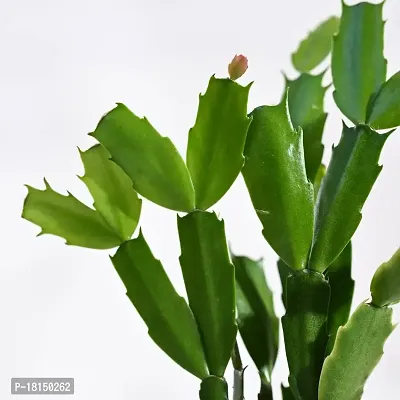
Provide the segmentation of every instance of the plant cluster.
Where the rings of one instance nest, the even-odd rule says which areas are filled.
[[[173,361],[201,380],[199,396],[202,400],[228,400],[228,388],[224,376],[230,358],[234,367],[234,400],[244,400],[244,371],[236,338],[238,330],[260,376],[259,400],[272,400],[271,377],[279,346],[279,330],[282,325],[289,368],[289,387],[282,386],[282,398],[300,400],[355,400],[361,398],[365,382],[381,358],[385,341],[393,330],[391,305],[400,301],[400,250],[377,270],[371,283],[371,299],[362,302],[350,316],[354,285],[351,275],[351,240],[361,220],[361,210],[382,168],[377,164],[384,145],[400,122],[400,71],[387,80],[384,41],[383,3],[375,5],[363,2],[354,6],[343,5],[341,18],[332,17],[322,23],[303,40],[291,59],[299,75],[295,80],[286,79],[284,94],[278,106],[259,106],[248,114],[247,104],[251,85],[243,86],[236,82],[248,67],[246,57],[236,56],[229,66],[229,78],[211,77],[205,94],[200,96],[196,122],[189,132],[185,162],[170,139],[160,135],[147,119],[138,117],[122,103],[103,116],[91,136],[100,143],[80,153],[85,172],[81,178],[93,197],[93,208],[86,206],[70,193],[66,196],[54,191],[46,180],[44,191],[28,186],[22,217],[42,227],[40,234],[52,234],[65,238],[67,244],[96,249],[118,249],[110,260],[127,289],[127,295],[146,324],[151,338]],[[281,321],[275,314],[272,293],[266,282],[262,262],[231,254],[227,246],[223,220],[208,210],[225,195],[241,172],[255,211],[263,227],[262,234],[277,255],[286,312]],[[181,254],[179,259],[186,289],[187,300],[177,293],[159,260],[154,257],[142,232],[131,238],[138,228],[142,198],[176,212]],[[323,150],[322,138],[327,116],[323,103],[328,88],[321,84],[326,73],[312,74],[330,54],[335,102],[347,122],[343,122],[342,135],[326,168],[322,163]]]

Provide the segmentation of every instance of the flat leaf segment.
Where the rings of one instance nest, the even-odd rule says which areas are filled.
[[[318,400],[359,400],[362,396],[365,382],[383,355],[383,345],[393,330],[392,319],[392,308],[378,308],[363,302],[354,312],[346,325],[339,328],[335,344],[332,352],[325,360],[321,375],[318,396]]]
[[[262,106],[257,108],[251,113],[253,120],[250,126],[245,149],[246,161],[242,171],[253,205],[264,228],[263,235],[274,250],[291,268],[299,270],[305,269],[312,239],[313,221],[313,187],[307,178],[305,166],[301,129],[295,130],[292,125],[289,114],[287,95],[278,106]]]
[[[371,96],[377,92],[386,79],[386,69],[387,63],[383,55],[384,37],[384,24],[382,17],[383,2],[379,4],[372,4],[363,2],[353,6],[349,6],[343,3],[343,10],[340,24],[339,33],[334,39],[332,54],[332,73],[335,90],[334,98],[338,107],[354,124],[366,123],[367,109]]]
[[[297,399],[306,400],[315,400],[317,396],[319,379],[325,355],[325,351],[328,338],[326,323],[328,311],[330,292],[329,284],[322,274],[306,270],[292,273],[287,279],[286,292],[286,313],[282,318],[282,323],[285,341],[286,352],[290,374],[289,380],[290,386]]]
[[[155,259],[141,232],[137,238],[126,242],[122,244],[115,255],[111,259],[117,272],[127,289],[127,295],[148,327],[148,334],[161,349],[182,367],[194,375],[201,379],[205,378],[208,374],[200,337],[194,316],[185,300],[177,294],[159,260]]]
[[[163,207],[178,211],[191,212],[195,206],[194,189],[186,166],[177,150],[169,138],[161,136],[149,122],[146,118],[139,118],[123,104],[119,104],[101,119],[96,129],[91,135],[97,139],[109,152],[114,160],[132,180],[134,189],[140,194],[149,200]]]
[[[217,79],[213,76],[210,80],[206,93],[200,96],[199,107],[195,124],[189,133],[187,153],[187,163],[194,185],[196,196],[196,208],[205,210],[221,199],[233,183],[239,174],[244,162],[243,151],[251,118],[247,118],[247,104],[249,92],[251,85],[244,87],[229,79]]]
[[[317,201],[313,244],[309,264],[311,269],[322,272],[328,267],[343,250],[355,232],[361,220],[361,210],[382,168],[378,163],[383,146],[390,133],[386,134],[379,134],[367,126],[363,125],[353,128],[343,125],[343,132],[338,146],[334,148],[331,160],[325,177],[322,182]]]
[[[182,252],[180,262],[190,306],[194,314],[200,330],[209,370],[211,375],[222,377],[229,361],[236,337],[237,329],[235,318],[235,283],[234,268],[230,261],[224,230],[224,222],[218,219],[215,214],[203,211],[195,211],[182,218],[178,217],[178,229]]]
[[[245,257],[234,257],[232,259],[235,266],[235,270],[237,286],[236,294],[237,314],[238,325],[240,333],[245,345],[259,372],[262,379],[269,383],[278,352],[279,344],[279,320],[274,311],[273,296],[272,292],[267,284],[266,279],[261,261],[255,261]]]

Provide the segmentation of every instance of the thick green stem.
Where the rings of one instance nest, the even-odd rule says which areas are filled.
[[[202,380],[199,394],[200,400],[228,400],[228,386],[224,378],[219,377],[211,375]]]
[[[290,373],[289,382],[295,397],[305,400],[316,400],[318,396],[318,385],[325,354],[328,336],[326,323],[330,296],[330,286],[323,274],[308,270],[292,273],[287,279],[286,291],[287,295],[286,313],[282,319],[286,350]]]

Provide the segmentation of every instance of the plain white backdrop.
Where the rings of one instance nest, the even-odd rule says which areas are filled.
[[[147,335],[146,327],[125,295],[125,289],[108,258],[114,251],[98,251],[67,246],[62,239],[48,235],[36,238],[39,228],[20,218],[27,183],[42,188],[44,175],[55,189],[64,193],[67,189],[87,204],[91,204],[90,196],[76,175],[84,173],[76,146],[85,149],[94,143],[86,134],[93,130],[101,116],[117,102],[123,102],[138,115],[145,115],[162,134],[171,137],[181,152],[185,153],[188,129],[194,124],[199,93],[205,91],[210,75],[226,76],[228,64],[235,53],[244,53],[249,59],[249,68],[241,83],[255,82],[250,93],[249,110],[260,104],[277,104],[283,89],[282,70],[294,78],[289,56],[304,35],[321,20],[342,11],[340,0],[321,1],[317,0],[202,0],[107,0],[2,0],[0,18],[0,165],[1,276],[0,281],[0,399],[11,399],[10,382],[11,377],[75,377],[75,400],[196,399],[200,382],[176,365],[160,351]],[[356,280],[354,307],[369,296],[369,284],[375,269],[400,246],[400,162],[399,158],[400,132],[396,132],[388,141],[381,158],[384,168],[364,209],[362,222],[354,237],[354,259],[353,276]],[[214,208],[226,222],[227,236],[235,252],[253,257],[264,256],[268,280],[274,288],[278,313],[282,314],[279,280],[276,269],[276,256],[263,239],[259,225],[241,177]],[[161,260],[180,293],[185,294],[177,257],[180,253],[174,213],[144,201],[141,225],[154,254]],[[400,329],[396,329],[387,343],[384,357],[367,383],[364,400],[397,399],[400,388]],[[386,31],[386,56],[389,62],[389,76],[400,69],[400,1],[388,0],[385,5]],[[331,145],[340,138],[341,118],[329,91],[325,106],[330,113],[324,140],[326,147],[325,160],[331,155]],[[247,400],[256,399],[258,379],[249,357],[244,353],[245,362],[252,366],[246,371]],[[274,375],[275,390],[288,377],[286,363],[281,353]],[[231,366],[226,376],[231,383]],[[49,400],[56,396],[36,396]]]

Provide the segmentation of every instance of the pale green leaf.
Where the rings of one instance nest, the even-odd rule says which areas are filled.
[[[126,240],[130,239],[138,224],[140,215],[142,202],[138,197],[132,186],[132,182],[122,169],[109,159],[109,153],[100,145],[96,145],[83,152],[80,151],[81,158],[85,168],[85,175],[80,178],[87,186],[94,200],[94,207],[117,233]]]
[[[325,360],[320,379],[318,400],[357,400],[361,399],[366,381],[382,357],[384,344],[394,328],[392,324],[392,308],[379,308],[363,302],[354,312],[345,326],[339,328],[333,351]]]
[[[195,206],[194,189],[186,166],[177,150],[169,138],[161,136],[146,118],[139,118],[123,104],[119,104],[101,119],[95,131],[89,135],[96,138],[110,153],[114,162],[122,168],[132,181],[134,189],[142,196],[159,205],[173,210],[189,212],[193,210]]]
[[[107,223],[98,212],[77,200],[69,191],[67,196],[55,192],[45,179],[46,190],[40,190],[27,185],[28,190],[28,194],[24,202],[22,217],[27,220],[34,223],[42,228],[39,235],[50,234],[65,238],[66,244],[96,249],[107,249],[115,247],[122,243],[124,239],[117,234]]]
[[[292,55],[292,63],[297,70],[301,72],[309,72],[320,64],[329,54],[331,50],[333,35],[337,32],[339,25],[339,18],[333,16],[322,22],[319,26],[309,33],[305,39],[301,41],[297,50]]]

